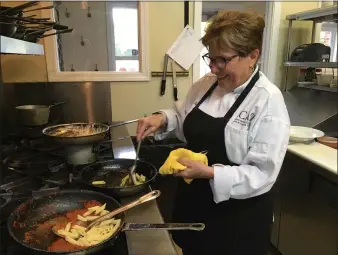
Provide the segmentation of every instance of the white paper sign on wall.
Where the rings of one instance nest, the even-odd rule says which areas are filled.
[[[183,68],[187,71],[199,56],[203,46],[197,33],[188,25],[187,25],[180,34],[176,40],[172,45],[166,53],[174,60]]]

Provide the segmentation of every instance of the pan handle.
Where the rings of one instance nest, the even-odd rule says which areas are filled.
[[[129,138],[132,138],[129,136],[124,136],[111,140],[106,140],[98,142],[97,144],[93,146],[93,150],[92,151],[93,153],[97,153],[99,150],[100,146],[104,144],[113,143]]]
[[[54,7],[54,5],[49,5],[51,6],[42,7],[28,10],[24,11],[23,12],[23,13],[27,13],[28,12],[40,10],[49,9],[53,9]]]
[[[73,31],[74,29],[72,28],[70,29],[60,30],[54,33],[44,35],[39,37],[39,38],[43,38],[54,35],[58,34],[69,33]]]
[[[109,126],[109,128],[112,128],[128,124],[133,123],[139,121],[139,119],[134,119],[132,120],[121,122],[116,123]]]
[[[40,2],[38,1],[32,1],[25,3],[21,5],[16,6],[11,8],[6,9],[0,12],[0,14],[11,13],[19,13],[26,8],[28,8],[32,6],[36,5]]]
[[[0,197],[6,200],[16,200],[27,199],[32,197],[35,199],[36,199],[42,196],[49,196],[54,195],[59,193],[60,191],[59,187],[55,187],[57,188],[50,188],[42,190],[31,191],[17,194],[9,193],[4,193],[0,194]]]
[[[63,101],[57,102],[49,106],[51,108],[55,106],[61,105],[66,103],[69,101],[64,100],[66,101]]]
[[[87,229],[91,229],[90,228],[105,220],[111,219],[113,217],[117,215],[134,207],[147,202],[155,199],[160,196],[161,192],[158,190],[154,190],[150,192],[136,200],[129,203],[105,215],[98,218],[91,223],[87,228]]]
[[[161,224],[133,223],[125,223],[123,227],[122,231],[130,231],[151,230],[186,230],[199,231],[203,231],[205,227],[205,224],[201,223],[167,223]]]

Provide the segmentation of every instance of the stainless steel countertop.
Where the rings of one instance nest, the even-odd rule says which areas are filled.
[[[319,124],[333,116],[338,113],[337,104],[337,94],[329,92],[313,90],[304,88],[295,87],[283,93],[284,98],[289,114],[291,122],[291,125],[298,126],[302,126],[313,127]]]
[[[132,231],[126,232],[129,255],[176,255],[177,253],[170,235],[167,230],[146,230],[142,231]],[[126,217],[126,221],[132,223],[164,223],[156,201],[151,201],[127,211],[125,215]],[[112,143],[114,158],[129,158],[134,159],[136,154],[134,146],[131,139],[122,139],[124,140],[119,140]],[[115,140],[120,137],[124,137],[129,135],[126,126],[111,128],[111,139]],[[121,203],[125,204],[139,197],[140,195],[121,199]]]

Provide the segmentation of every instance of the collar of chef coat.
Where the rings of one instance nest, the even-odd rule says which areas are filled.
[[[239,94],[244,90],[251,80],[256,73],[257,71],[258,73],[258,67],[257,65],[254,71],[248,80],[244,83],[233,90],[233,93],[238,94]]]

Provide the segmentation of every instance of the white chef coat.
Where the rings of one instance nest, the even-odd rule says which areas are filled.
[[[218,164],[213,165],[214,171],[214,178],[209,182],[213,192],[214,200],[217,203],[233,198],[238,199],[243,199],[263,194],[271,189],[280,171],[288,146],[290,122],[284,99],[280,91],[263,73],[259,72],[260,77],[246,98],[229,121],[224,131],[226,151],[229,160],[240,166],[233,166]],[[209,73],[193,84],[184,100],[174,103],[174,108],[160,111],[167,117],[166,130],[160,130],[155,133],[155,139],[160,140],[174,133],[181,141],[186,141],[183,132],[183,123],[187,115],[197,104],[203,96],[217,79],[215,75]],[[218,86],[209,97],[198,108],[213,117],[223,117],[258,70],[257,67],[249,80],[229,93]]]

